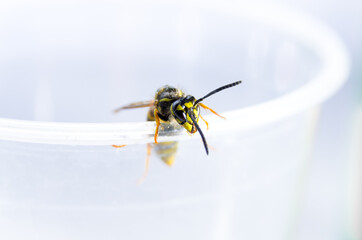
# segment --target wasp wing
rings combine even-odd
[[[127,109],[140,108],[145,107],[149,107],[153,105],[154,103],[153,99],[148,101],[142,101],[133,103],[123,106],[120,107],[114,110],[114,113],[116,113],[122,110]]]

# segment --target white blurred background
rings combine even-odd
[[[305,206],[303,222],[299,239],[362,239],[362,155],[362,131],[361,104],[362,82],[362,1],[357,0],[337,1],[312,1],[308,0],[296,1],[277,1],[278,2],[311,14],[326,23],[338,33],[348,47],[352,60],[351,74],[347,83],[338,93],[323,105],[317,129],[315,146],[308,188],[307,202]]]
[[[337,1],[314,1],[308,0],[298,1],[268,1],[288,6],[316,17],[336,31],[345,43],[350,53],[352,60],[351,74],[347,83],[338,93],[326,102],[321,110],[315,135],[315,139],[307,185],[301,212],[302,216],[295,235],[297,239],[335,239],[362,240],[362,234],[362,159],[361,155],[362,137],[361,83],[362,73],[361,67],[362,61],[361,47],[362,37],[362,1],[355,0]],[[93,59],[83,66],[80,60],[87,54],[93,45],[84,45],[84,49],[78,49],[76,54],[66,44],[77,42],[77,38],[64,40],[58,48],[65,48],[63,53],[58,52],[54,62],[41,61],[48,58],[40,55],[37,62],[51,70],[55,65],[64,63],[68,54],[73,56],[72,60],[76,65],[79,76],[74,75],[73,69],[67,69],[72,75],[62,75],[65,71],[60,71],[57,79],[32,65],[18,70],[10,69],[16,73],[16,78],[23,79],[30,75],[38,79],[40,88],[31,91],[38,93],[36,98],[39,108],[34,110],[25,108],[27,102],[34,97],[28,91],[31,86],[24,80],[24,85],[12,90],[24,96],[22,100],[16,99],[0,98],[3,103],[8,102],[12,104],[1,104],[1,112],[6,112],[5,117],[25,119],[68,121],[116,121],[120,120],[105,117],[113,107],[117,107],[115,96],[116,88],[108,97],[107,92],[112,86],[103,87],[102,82],[89,81],[95,85],[89,86],[98,89],[95,95],[84,98],[79,92],[68,89],[67,96],[71,99],[79,99],[71,109],[64,115],[58,115],[52,111],[54,103],[47,101],[50,87],[47,83],[47,78],[52,77],[56,82],[65,79],[76,84],[75,90],[88,83],[76,81],[77,77],[93,79],[107,77],[116,83],[118,74],[113,71],[118,67],[113,65],[113,60],[104,56],[112,56],[112,52],[105,45],[103,55],[98,58],[109,60],[110,64]],[[20,39],[30,36],[35,36],[44,39],[42,47],[47,48],[47,37],[52,40],[57,39],[57,31],[52,32],[52,25],[46,26],[46,22],[42,22],[42,26],[48,28],[47,32],[28,33],[26,24],[34,26],[48,16],[31,16],[31,12],[28,4],[14,15],[1,8],[2,14],[8,20],[10,15],[16,29],[10,29],[5,33],[0,33],[0,37],[4,34]],[[170,75],[162,72],[160,66],[166,62],[159,62],[155,59],[149,69],[139,69],[150,74],[150,80],[142,91],[146,92],[150,89],[154,89],[154,82],[160,84],[172,77],[172,82],[181,82],[190,75],[183,75],[183,69],[169,69]],[[95,39],[92,43],[99,47],[105,37],[111,45],[121,36],[110,35],[113,26],[87,26],[99,30],[104,30],[88,37]],[[152,34],[162,39],[162,33],[149,31],[149,35],[140,36],[138,45],[152,53],[153,49],[149,49],[144,40],[153,41]],[[228,77],[221,73],[214,73],[213,77],[218,74],[229,79],[237,78],[244,73],[243,69],[233,70],[237,67],[230,66]],[[29,46],[21,45],[16,53],[26,52],[30,55],[37,50],[31,48],[33,39],[28,39]],[[6,52],[6,47],[2,47],[2,55],[12,60],[14,48],[18,46],[14,41],[10,52]],[[137,84],[132,83],[130,92],[121,89],[121,94],[132,98],[132,92],[137,91]],[[64,31],[74,31],[74,36],[81,33],[77,32],[82,23],[82,19],[75,26],[70,25]],[[136,112],[135,115],[125,115],[124,120],[131,120],[136,116],[141,121],[145,112]],[[198,94],[203,94],[204,84],[195,82],[193,87]],[[168,59],[173,54],[167,50],[173,47],[166,45],[164,50],[161,54],[164,59]],[[252,94],[242,102],[242,106],[255,103]],[[187,52],[180,55],[186,63],[192,58],[192,52]],[[95,19],[98,17],[89,15],[85,9],[82,15],[86,19]],[[135,51],[135,49],[122,48],[115,50],[119,53]],[[208,69],[201,69],[198,75],[207,78]],[[0,92],[4,97],[9,90],[2,85]],[[96,117],[92,112],[92,108],[103,109]],[[61,19],[68,16],[54,16],[49,13],[49,19]],[[131,62],[136,60],[119,58],[117,61]],[[106,68],[92,71],[95,67],[103,64]],[[188,21],[197,23],[197,17],[192,18],[192,13]],[[138,100],[146,100],[153,96],[153,92],[145,99],[131,99],[131,101]],[[99,11],[113,11],[106,6]],[[124,39],[123,45],[127,46],[127,42],[133,39]],[[112,72],[113,76],[103,75],[108,72]],[[230,105],[225,110],[229,110],[236,106]],[[134,16],[129,21],[135,21],[138,16]],[[215,101],[216,109],[222,107]],[[16,36],[17,32],[21,32],[25,35]],[[225,57],[232,56],[232,53],[226,53]],[[231,39],[229,44],[237,44]],[[121,72],[125,77],[128,72]],[[78,13],[73,11],[73,17]],[[185,33],[191,33],[188,28]],[[86,33],[91,32],[85,29]]]

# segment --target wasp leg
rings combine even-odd
[[[160,119],[158,115],[158,112],[157,107],[154,111],[154,113],[156,124],[156,128],[154,138],[155,143],[157,144],[158,142],[157,143],[158,132],[160,124]]]
[[[203,103],[199,103],[200,106],[205,109],[209,110],[216,115],[224,119],[226,119],[226,118],[222,116],[215,112],[215,111],[204,104]]]
[[[138,185],[142,183],[143,183],[143,182],[147,176],[149,170],[149,166],[151,153],[151,144],[147,144],[147,155],[145,164],[145,168],[143,173],[141,177],[140,177],[138,181]]]
[[[148,101],[144,101],[132,103],[128,105],[120,107],[114,110],[114,113],[116,113],[122,110],[127,109],[140,108],[145,107],[149,107],[153,105],[154,103],[154,101],[152,100]]]
[[[209,125],[207,121],[203,118],[201,114],[199,114],[200,118],[204,121],[207,127],[207,131],[209,129]]]
[[[126,146],[126,144],[122,145],[112,145],[112,147],[117,148],[121,148]]]

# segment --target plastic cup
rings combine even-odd
[[[312,17],[278,6],[247,3],[218,4],[199,2],[170,3],[159,1],[151,3],[125,4],[110,1],[106,3],[84,5],[76,2],[28,3],[23,2],[3,3],[0,16],[0,80],[1,97],[0,142],[0,239],[289,239],[294,236],[303,195],[303,189],[313,144],[313,136],[321,104],[338,90],[346,80],[349,69],[349,59],[342,43],[333,31]],[[179,87],[198,98],[218,87],[242,79],[242,84],[214,95],[203,102],[226,116],[227,121],[202,112],[209,121],[210,131],[200,122],[211,152],[207,157],[199,135],[188,136],[185,131],[160,133],[159,141],[179,141],[179,146],[174,166],[170,168],[161,161],[156,153],[152,152],[149,175],[141,185],[136,184],[143,172],[146,156],[146,144],[153,142],[155,122],[145,122],[147,109],[123,111],[117,116],[112,115],[112,109],[132,102],[152,99],[157,88],[167,84]],[[127,144],[125,148],[113,149],[111,144]]]

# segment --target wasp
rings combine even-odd
[[[171,123],[175,121],[184,128],[189,134],[193,134],[199,131],[207,156],[209,152],[208,146],[204,135],[198,123],[200,117],[203,120],[208,128],[208,122],[200,115],[200,107],[207,110],[220,117],[226,119],[201,102],[212,95],[228,88],[233,87],[241,83],[243,81],[237,81],[218,88],[210,92],[203,97],[197,99],[191,95],[187,95],[181,90],[172,86],[166,85],[158,89],[153,100],[133,103],[115,109],[114,112],[118,112],[122,110],[136,108],[149,107],[147,115],[147,121],[156,121],[156,127],[154,137],[155,149],[157,153],[166,164],[170,166],[173,165],[177,150],[178,142],[175,141],[158,143],[158,134],[161,123],[171,126]],[[151,154],[151,146],[149,143],[148,146],[146,164],[146,173],[149,165],[149,158]],[[123,147],[123,145],[111,145],[114,147]]]

